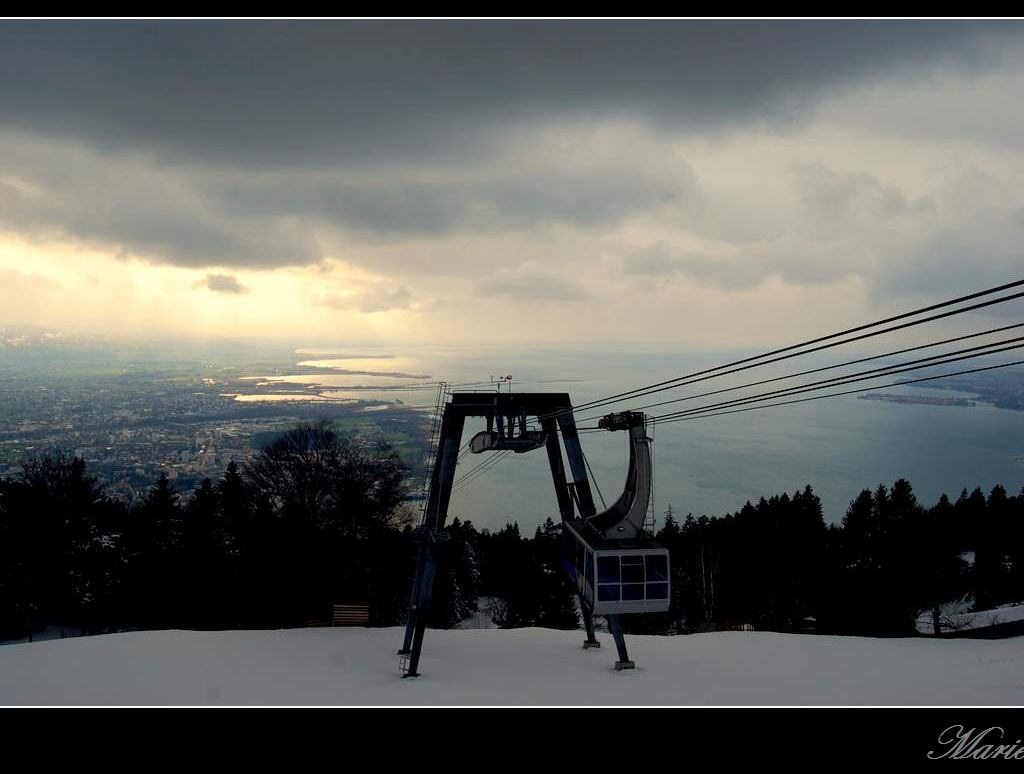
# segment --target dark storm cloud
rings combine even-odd
[[[625,218],[663,205],[684,208],[701,207],[702,195],[692,169],[684,162],[585,146],[582,157],[560,154],[557,149],[512,147],[486,165],[445,164],[436,167],[353,174],[339,168],[279,170],[254,173],[244,170],[214,170],[149,163],[137,154],[107,153],[64,143],[0,134],[0,228],[37,236],[57,234],[149,260],[191,267],[215,266],[265,268],[316,263],[325,249],[315,236],[346,232],[371,241],[443,236],[455,233],[482,233],[548,224],[566,224],[593,229],[614,226]],[[447,267],[434,263],[431,271],[442,271]]]
[[[626,271],[646,276],[688,274],[710,284],[749,284],[773,272],[811,281],[845,273],[854,260],[823,262],[808,248],[803,259],[759,244],[783,227],[711,201],[689,165],[660,142],[664,135],[788,126],[811,117],[815,105],[849,87],[935,70],[975,73],[993,67],[1024,31],[1021,23],[903,22],[352,22],[206,21],[40,22],[5,21],[0,30],[0,229],[43,239],[56,236],[157,262],[225,270],[314,264],[330,254],[385,274],[398,270],[483,276],[480,292],[489,295],[571,300],[587,297],[577,282],[525,269],[494,275],[508,257],[434,251],[362,249],[389,240],[400,247],[451,236],[501,231],[523,235],[549,224],[569,226],[593,235],[642,214],[727,244],[752,243],[735,261],[661,248],[627,258]],[[811,239],[827,240],[921,214],[928,207],[870,178],[810,171],[799,182],[809,194],[801,225]],[[366,312],[409,307],[409,295],[368,295],[353,302]],[[324,303],[351,304],[351,298],[329,298]]]
[[[485,232],[552,222],[588,227],[612,226],[624,218],[670,202],[679,207],[696,207],[703,201],[693,170],[685,163],[662,161],[654,163],[641,159],[589,159],[586,164],[572,164],[558,158],[538,162],[521,156],[496,160],[490,167],[468,171],[448,166],[435,172],[428,180],[408,180],[399,175],[353,180],[342,174],[335,180],[323,180],[294,174],[274,176],[269,180],[242,179],[228,183],[216,179],[202,186],[204,194],[222,212],[236,216],[291,215],[370,234],[390,236],[433,235],[457,231]]]
[[[266,267],[314,263],[320,255],[307,229],[279,223],[272,217],[233,213],[227,216],[215,200],[203,195],[197,184],[199,177],[168,168],[62,144],[0,135],[0,228],[40,239],[56,235],[107,249],[119,254],[141,256],[152,261],[193,267],[216,266]]]
[[[991,64],[989,41],[1020,36],[1022,26],[1014,23],[886,22],[540,22],[178,21],[6,22],[0,24],[0,125],[38,134],[71,138],[106,147],[143,149],[179,159],[221,164],[365,163],[486,150],[489,132],[501,133],[516,123],[555,118],[626,115],[647,120],[666,129],[701,129],[757,120],[788,121],[832,89],[880,74],[938,62],[977,69]]]

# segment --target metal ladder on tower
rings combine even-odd
[[[433,469],[436,463],[439,449],[441,428],[445,403],[450,394],[449,385],[444,382],[439,382],[432,416],[431,425],[423,461],[423,478],[420,489],[421,505],[420,503],[419,529],[425,529],[426,510],[428,505]],[[411,654],[403,649],[399,654],[399,668],[403,677],[408,676]]]
[[[432,415],[431,428],[427,443],[423,464],[423,479],[421,483],[420,492],[421,501],[419,523],[423,525],[429,494],[429,489],[434,465],[436,462],[440,437],[440,431],[444,405],[447,397],[450,393],[448,384],[444,382],[439,382]]]

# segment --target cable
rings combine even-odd
[[[453,482],[453,487],[457,486],[463,482],[466,479],[470,477],[479,469],[483,467],[491,461],[494,457],[488,457],[481,461],[475,466],[463,474]]]
[[[1024,322],[948,339],[889,352],[883,354],[857,359],[822,367],[725,388],[696,394],[636,407],[629,410],[639,411],[657,407],[766,384],[799,377],[885,358],[990,334],[1016,328],[1024,327]],[[985,346],[991,346],[1021,339],[1010,339],[1000,342],[994,342]],[[581,418],[583,422],[598,417],[596,415]],[[946,355],[936,355],[935,358],[941,357]],[[959,350],[963,352],[971,350]]]
[[[582,455],[588,472],[602,503],[603,510],[607,510],[607,506],[600,489],[595,475],[592,470],[587,457],[581,446],[580,449]]]
[[[691,384],[784,360],[841,345],[910,327],[1015,299],[1024,297],[1023,292],[958,309],[865,334],[805,350],[784,355],[757,363],[752,363],[725,371],[704,376],[700,375],[750,361],[752,357],[729,364],[660,383],[667,386],[652,385],[653,389],[644,388],[637,394],[629,397],[640,397]],[[598,406],[585,404],[574,408],[574,411],[580,411],[618,402],[624,399],[608,399],[598,404]],[[702,378],[690,378],[700,376]]]
[[[466,486],[478,477],[502,460],[511,450],[506,449],[501,451],[496,455],[478,465],[467,473],[453,484],[453,492]]]
[[[469,475],[456,486],[453,485],[453,492],[464,488],[468,486],[489,470],[497,465],[504,457],[508,450],[505,450],[479,466],[472,471],[472,475]]]
[[[1023,279],[900,314],[870,323],[857,326],[799,343],[735,361],[721,366],[674,378],[585,403],[575,407],[575,412],[594,407],[598,404],[618,402],[620,398],[633,397],[642,392],[648,394],[658,388],[672,383],[754,361],[846,335],[900,320],[1004,290],[1024,285]],[[826,346],[835,346],[930,321],[1003,302],[1024,296],[1022,292],[933,316],[924,320],[915,321],[880,331],[833,343]],[[794,357],[827,347],[819,347],[805,352],[793,353],[786,357]]]
[[[1024,292],[1020,292],[912,321],[837,341],[831,341],[840,337],[925,313],[1023,285],[1023,279],[969,294],[869,323],[861,325],[760,354],[606,397],[592,400],[576,406],[551,412],[537,417],[538,421],[566,413],[573,413],[616,403],[628,398],[635,398],[760,366],[873,337],[1024,297]],[[792,350],[827,341],[831,343],[797,352]],[[768,360],[772,355],[783,355]]]
[[[729,400],[656,416],[650,418],[660,421],[670,421],[683,416],[695,415],[730,407],[763,401],[789,394],[798,394],[856,382],[880,376],[888,376],[1015,349],[1022,348],[1024,344],[1014,344],[1010,346],[998,346],[1011,342],[1024,340],[1024,336],[1002,341],[905,362],[823,380]],[[581,433],[602,432],[601,428],[585,427],[580,429]]]
[[[814,396],[787,401],[759,405],[738,409],[680,417],[675,419],[662,420],[662,423],[671,423],[709,417],[714,417],[766,408],[810,401],[852,394],[889,387],[912,384],[974,373],[982,372],[1019,365],[1024,365],[1024,359],[1005,363],[909,380],[905,380],[868,387],[863,387],[853,390]]]
[[[857,374],[834,378],[760,394],[694,408],[654,417],[660,421],[670,420],[680,416],[707,412],[727,407],[761,401],[788,394],[796,394],[861,381],[879,376],[887,376],[931,367],[1024,347],[1023,343],[996,349],[953,357],[931,363],[919,364],[924,360],[932,360],[936,358],[926,358],[916,361],[911,361],[899,365],[909,367],[888,367],[861,372]],[[977,348],[972,348],[960,352],[969,352]],[[1020,337],[1009,341],[1018,341],[1024,338]],[[996,342],[1001,344],[1006,342]]]

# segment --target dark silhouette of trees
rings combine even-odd
[[[369,604],[372,626],[404,622],[415,555],[410,508],[404,504],[407,469],[387,444],[341,434],[324,422],[288,431],[241,466],[231,463],[219,481],[205,479],[191,492],[177,491],[174,481],[162,475],[134,508],[110,497],[81,460],[60,451],[25,460],[20,475],[0,482],[0,638],[19,638],[50,625],[91,633],[137,628],[277,628],[327,616],[331,603]],[[908,480],[860,491],[839,524],[825,525],[820,501],[811,488],[769,496],[727,515],[678,518],[670,505],[657,538],[671,553],[671,607],[665,614],[623,617],[624,628],[629,632],[679,633],[741,627],[791,632],[820,632],[882,636],[913,634],[921,614],[938,627],[944,603],[973,597],[977,610],[1024,599],[1024,491],[1012,496],[1003,488],[964,490],[954,503],[945,494],[930,509],[920,505]],[[439,563],[431,625],[451,628],[481,610],[502,627],[536,626],[573,629],[580,625],[575,594],[560,568],[561,525],[549,518],[527,539],[514,522],[493,533],[456,518],[447,527],[448,540],[437,544]]]
[[[558,629],[577,629],[580,623],[575,594],[567,577],[560,567],[562,536],[562,526],[548,517],[542,526],[537,528],[532,544],[534,563],[534,575],[538,596],[538,610],[535,625],[540,627]]]
[[[261,558],[259,568],[272,583],[259,582],[266,602],[281,625],[299,625],[304,618],[322,616],[331,603],[365,604],[374,582],[392,583],[378,574],[370,559],[379,558],[369,547],[402,524],[401,505],[407,493],[403,481],[406,469],[397,454],[382,442],[369,444],[335,432],[326,422],[313,425],[301,425],[278,438],[244,466],[242,477],[250,488],[254,503],[255,551]]]

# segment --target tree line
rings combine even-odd
[[[242,465],[230,464],[220,481],[204,479],[192,493],[180,492],[164,473],[134,508],[110,496],[82,460],[59,450],[23,461],[19,476],[0,482],[0,639],[18,639],[52,625],[88,633],[167,628],[208,629],[292,627],[326,617],[332,604],[367,604],[372,626],[387,626],[405,622],[415,556],[413,529],[418,513],[407,501],[407,467],[389,444],[348,436],[323,423],[301,425],[279,437]],[[557,529],[550,522],[534,541],[520,539],[517,525],[490,534],[456,518],[448,527],[449,540],[442,545],[432,625],[448,628],[478,611],[480,595],[493,594],[496,601],[484,611],[503,626],[540,625],[574,627],[578,624],[571,591],[557,573]]]
[[[408,469],[388,443],[347,436],[321,423],[297,426],[241,465],[231,463],[219,481],[204,479],[193,492],[182,492],[163,474],[134,508],[110,496],[82,460],[58,451],[25,460],[17,477],[0,482],[0,639],[17,639],[48,626],[70,627],[85,633],[168,628],[207,629],[293,627],[325,616],[331,604],[368,604],[372,626],[404,623],[416,547],[412,534],[418,512],[408,504]],[[863,491],[852,501],[841,524],[825,525],[820,500],[811,489],[774,496],[727,515],[678,518],[670,506],[655,537],[672,553],[672,601],[667,613],[623,617],[627,631],[671,634],[748,625],[758,629],[877,635],[910,635],[922,609],[939,618],[941,603],[972,595],[979,609],[1024,598],[1024,491],[1012,497],[999,485],[986,496],[979,488],[927,508],[919,504],[908,481]],[[456,518],[447,526],[448,540],[441,544],[431,625],[448,628],[481,613],[500,627],[578,628],[580,621],[573,591],[560,569],[561,526],[549,518],[531,537],[522,535],[517,522],[492,532]]]
[[[931,508],[920,505],[908,480],[899,478],[893,485],[862,490],[849,506],[840,524],[824,524],[821,502],[809,485],[802,491],[762,499],[724,517],[688,516],[680,522],[670,508],[656,537],[671,552],[673,591],[670,612],[633,624],[634,628],[671,632],[750,626],[756,629],[882,636],[914,635],[918,617],[924,613],[937,633],[943,602],[973,598],[976,610],[1024,600],[1024,490],[1011,497],[997,484],[986,497],[980,488],[962,491],[954,503],[945,493]]]

